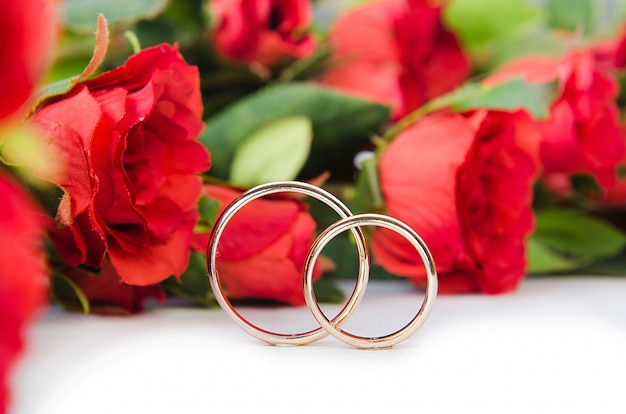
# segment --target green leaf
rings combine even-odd
[[[314,286],[314,290],[317,301],[321,303],[342,303],[344,299],[344,295],[341,289],[339,289],[333,281],[327,278],[322,278],[315,282]]]
[[[557,95],[557,82],[551,82],[530,84],[521,78],[515,78],[495,85],[480,83],[467,83],[449,93],[439,97],[418,108],[400,120],[387,131],[381,139],[382,143],[391,141],[396,135],[419,119],[430,113],[445,109],[452,109],[458,111],[464,111],[474,109],[516,110],[524,109],[536,119],[548,119],[550,107]]]
[[[526,246],[527,264],[528,262],[527,271],[530,274],[544,274],[564,272],[572,270],[583,266],[586,262],[575,261],[564,257],[543,244],[534,237],[531,236],[527,241]]]
[[[169,0],[109,0],[105,1],[97,0],[64,0],[62,4],[63,13],[66,25],[72,29],[83,32],[92,32],[95,28],[95,24],[98,14],[103,14],[112,25],[129,25],[140,20],[154,18],[167,6]]]
[[[220,204],[218,201],[211,198],[203,195],[198,202],[198,209],[200,216],[198,222],[194,231],[196,233],[202,233],[211,231],[218,212],[219,210]]]
[[[109,43],[109,33],[107,21],[103,15],[100,14],[95,17],[96,27],[95,45],[92,56],[87,65],[79,75],[74,76],[54,82],[40,89],[31,97],[30,110],[30,114],[32,114],[49,99],[64,94],[68,92],[79,83],[89,78],[98,68],[103,62],[107,52]]]
[[[88,314],[90,311],[90,304],[89,300],[82,290],[68,277],[58,272],[54,272],[52,279],[51,293],[53,300],[66,309],[74,310],[80,308],[84,314]]]
[[[537,223],[536,229],[528,244],[530,267],[529,271],[533,273],[566,271],[587,266],[596,261],[616,256],[626,248],[626,236],[606,222],[600,219],[577,211],[558,209],[551,209],[536,213]]]
[[[378,163],[375,157],[364,161],[359,172],[358,171],[355,195],[355,212],[378,212],[383,210],[385,206],[380,186],[378,171]]]
[[[569,31],[582,33],[588,36],[600,35],[600,36],[613,34],[616,30],[620,30],[626,10],[626,3],[622,0],[605,0],[601,1],[593,0],[548,0],[545,6],[549,14],[549,22],[552,27]]]
[[[473,51],[492,46],[502,40],[535,30],[545,25],[546,16],[543,11],[525,0],[452,0],[444,10],[444,21],[460,38],[463,45]]]
[[[578,0],[574,1],[568,0],[548,0],[547,4],[547,8],[549,12],[550,24],[554,27],[561,29],[572,31],[581,30],[587,34],[592,28],[592,20],[594,9],[592,3],[600,3],[589,0]]]
[[[548,119],[550,112],[550,107],[556,96],[557,90],[556,83],[552,82],[546,83],[529,83],[521,78],[516,78],[509,81],[495,85],[485,85],[467,84],[451,94],[444,97],[453,109],[460,111],[482,108],[505,110],[515,110],[524,109],[537,119]]]
[[[181,51],[189,50],[188,48],[192,43],[197,46],[197,42],[201,34],[205,32],[204,7],[208,4],[206,0],[180,0],[176,1],[167,1],[167,6],[164,10],[160,12],[156,18],[148,20],[141,20],[131,27],[140,40],[142,46],[147,47],[157,45],[163,43],[178,43]],[[186,58],[196,59],[198,53],[189,54],[188,52],[183,52]]]
[[[599,258],[608,257],[618,254],[626,245],[626,236],[606,222],[600,219],[574,210],[550,209],[537,214],[537,225],[535,234],[545,245],[569,255],[578,257]]]
[[[548,119],[552,103],[557,96],[557,81],[531,84],[519,77],[498,84],[476,83],[467,83],[449,93],[434,99],[405,116],[385,132],[384,136],[380,139],[378,144],[383,145],[391,141],[395,136],[421,118],[436,111],[452,109],[458,111],[464,111],[474,109],[490,109],[511,111],[523,109],[537,119]]]
[[[223,179],[227,179],[233,159],[239,145],[256,131],[274,121],[291,116],[306,116],[311,120],[314,137],[309,158],[302,171],[301,176],[314,176],[338,166],[352,165],[351,161],[355,152],[368,142],[370,134],[374,133],[389,117],[389,108],[376,103],[348,96],[311,83],[299,82],[292,82],[267,87],[236,102],[208,120],[206,127],[200,137],[200,141],[212,152],[212,162],[211,175]]]
[[[231,166],[229,181],[233,184],[246,187],[250,187],[266,182],[288,180],[294,180],[306,161],[310,150],[312,138],[312,125],[309,118],[302,116],[291,116],[274,121],[255,132],[237,147]]]
[[[188,298],[201,305],[209,307],[213,307],[217,305],[215,298],[211,289],[206,270],[206,266],[205,255],[199,252],[191,251],[190,258],[188,266],[184,273],[181,275],[180,282],[171,277],[162,282],[162,286],[169,292],[179,296]]]
[[[605,259],[595,262],[588,266],[577,269],[576,273],[583,275],[593,275],[616,276],[626,276],[626,255],[622,254],[618,256]]]
[[[494,69],[518,58],[531,55],[549,56],[558,59],[571,49],[571,38],[562,36],[562,32],[546,30],[508,39],[503,39],[498,45],[497,49],[494,50],[490,57],[490,65],[484,69],[490,70]]]

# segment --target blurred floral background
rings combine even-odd
[[[47,303],[78,312],[123,315],[141,312],[147,300],[158,305],[175,296],[195,305],[216,306],[206,275],[204,253],[214,219],[233,200],[253,185],[279,180],[305,180],[330,190],[357,212],[374,211],[392,215],[412,226],[427,242],[438,268],[441,292],[499,294],[513,291],[526,276],[626,274],[626,161],[623,113],[626,58],[626,0],[399,0],[361,1],[301,0],[25,0],[0,4],[0,81],[3,87],[0,117],[0,413],[10,397],[8,387],[2,384],[23,347],[24,328]],[[307,251],[316,234],[338,217],[312,201],[287,194],[254,202],[235,217],[224,234],[217,266],[230,299],[260,299],[288,305],[302,305],[302,270]],[[390,231],[367,229],[374,260],[373,279],[408,278],[418,289],[426,282],[419,256],[407,242]],[[350,235],[344,233],[325,250],[315,269],[317,297],[331,302],[343,299],[335,282],[356,276],[357,263]]]

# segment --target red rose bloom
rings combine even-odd
[[[227,225],[221,238],[216,262],[224,289],[230,298],[255,298],[275,300],[296,305],[304,303],[302,285],[304,264],[308,250],[314,239],[316,225],[302,202],[290,199],[261,199],[253,202],[239,211]],[[221,203],[219,214],[241,193],[232,189],[213,185],[205,185],[205,194]],[[198,237],[195,244],[197,249],[204,252],[207,246],[209,234],[203,234]],[[314,277],[320,276],[322,267],[318,265],[315,270]]]
[[[213,41],[218,52],[227,58],[245,63],[259,63],[266,66],[270,66],[286,58],[299,58],[304,57],[312,53],[315,47],[314,39],[307,32],[312,20],[312,9],[309,0],[210,0],[209,5],[211,15],[215,22],[215,28],[213,34]]]
[[[209,159],[206,150],[195,140],[203,126],[201,119],[202,108],[197,68],[188,66],[175,48],[167,44],[144,50],[133,56],[122,66],[81,84],[65,95],[46,105],[35,114],[33,120],[49,137],[50,142],[66,157],[69,174],[57,184],[65,191],[56,215],[61,229],[53,234],[55,245],[62,258],[71,266],[82,264],[100,268],[106,253],[123,281],[132,285],[147,285],[157,283],[172,275],[180,275],[186,267],[193,228],[197,219],[196,203],[201,193],[201,178],[196,174],[209,169]]]
[[[602,72],[589,51],[579,51],[570,54],[558,61],[542,57],[533,57],[521,59],[505,66],[493,80],[509,78],[520,74],[530,82],[557,81],[560,89],[558,99],[552,104],[550,118],[541,124],[540,153],[544,174],[549,175],[556,174],[560,175],[584,172],[592,174],[601,186],[608,187],[612,186],[616,180],[615,168],[624,153],[624,144],[619,130],[617,106],[615,100],[619,89],[616,81]]]
[[[393,118],[398,119],[435,97],[450,91],[463,82],[470,72],[470,67],[453,34],[443,27],[441,21],[441,6],[432,5],[426,0],[389,0],[362,5],[338,18],[329,35],[329,42],[333,49],[333,58],[330,69],[319,79],[323,84],[391,106],[393,110]]]
[[[55,39],[56,26],[55,22],[56,0],[22,0],[20,1],[3,1],[0,5],[0,38],[2,42],[0,57],[0,83],[2,87],[2,99],[0,99],[0,120],[16,112],[27,99],[46,68]]]
[[[524,112],[511,113],[479,111],[465,116],[449,114],[428,116],[406,129],[391,142],[382,155],[379,164],[380,182],[388,214],[406,222],[422,236],[432,253],[439,273],[441,292],[469,292],[501,293],[514,289],[525,274],[525,259],[524,240],[534,226],[531,206],[535,159],[518,144],[518,140],[534,133],[533,123]],[[425,273],[419,257],[411,245],[401,237],[389,231],[375,231],[373,242],[373,253],[378,262],[393,273],[411,278],[418,285],[425,284]]]
[[[0,171],[0,192],[2,199],[0,206],[0,374],[0,412],[4,412],[4,408],[8,400],[8,390],[6,384],[8,373],[22,347],[23,338],[21,333],[36,311],[45,301],[47,273],[43,247],[43,221],[39,211],[28,196]]]

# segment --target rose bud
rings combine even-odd
[[[307,32],[312,21],[312,8],[310,2],[306,0],[210,0],[209,5],[209,11],[215,22],[212,34],[215,47],[218,53],[229,59],[244,63],[255,63],[267,66],[272,66],[288,58],[302,58],[314,52],[315,42],[312,36]]]

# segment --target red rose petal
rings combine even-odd
[[[158,283],[171,276],[179,276],[186,269],[189,257],[189,248],[192,231],[196,220],[195,216],[191,214],[183,220],[181,224],[171,236],[163,240],[152,240],[148,243],[143,244],[139,250],[133,251],[127,251],[114,239],[109,240],[108,250],[110,259],[122,280],[129,285],[140,286],[146,286]]]
[[[474,135],[468,124],[462,117],[452,115],[429,118],[407,129],[395,138],[385,151],[380,161],[380,180],[389,215],[396,217],[415,229],[426,241],[441,272],[453,270],[464,257],[464,249],[461,231],[456,205],[456,172],[463,162],[473,141]],[[372,246],[375,256],[381,257],[379,250],[394,250],[394,257],[400,256],[404,262],[416,264],[409,273],[402,273],[408,276],[424,275],[424,271],[421,260],[408,241],[394,233],[382,230],[376,231]]]
[[[302,208],[298,202],[286,200],[279,203],[266,200],[255,200],[238,212],[225,228],[220,244],[219,252],[221,258],[229,260],[238,260],[258,254],[259,251],[276,242],[276,240],[286,234],[298,213]],[[217,200],[221,203],[218,215],[224,210],[229,203],[239,196],[239,192],[223,187],[212,185],[205,185],[205,191],[208,196]],[[257,217],[263,217],[263,220],[258,220]]]
[[[295,296],[295,303],[303,304],[304,300],[302,289],[302,273],[288,256],[289,248],[292,242],[290,234],[284,234],[265,249],[252,256],[230,260],[223,258],[221,253],[217,260],[217,264],[223,285],[229,297],[234,298],[263,298],[294,303]]]

